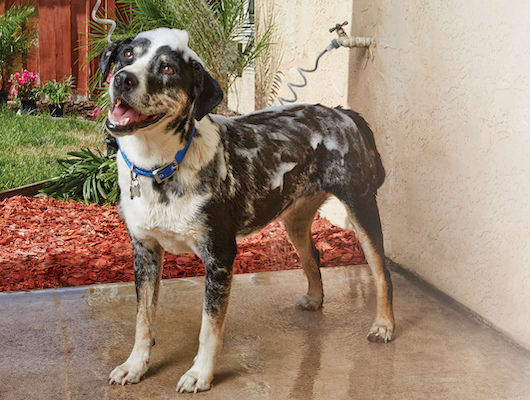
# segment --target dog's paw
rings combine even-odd
[[[109,384],[115,384],[113,383],[124,385],[130,383],[138,383],[147,370],[147,362],[131,362],[129,360],[118,366],[110,373],[109,378]]]
[[[211,386],[212,376],[203,376],[200,371],[190,369],[181,377],[177,385],[176,391],[180,393],[191,392],[196,393],[200,391],[205,391],[209,390]]]
[[[303,310],[314,311],[315,311],[321,308],[323,303],[323,299],[321,296],[317,297],[312,296],[308,294],[305,294],[298,299],[296,303],[296,307]]]
[[[394,329],[394,324],[389,321],[376,321],[372,326],[366,338],[371,342],[384,343],[391,342]]]

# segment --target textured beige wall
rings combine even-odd
[[[327,30],[334,22],[343,19],[351,20],[347,32],[376,37],[375,58],[364,67],[365,54],[359,50],[340,49],[326,55],[319,73],[311,75],[309,87],[299,91],[302,102],[321,102],[328,105],[345,104],[361,112],[373,127],[388,175],[379,197],[384,229],[387,255],[479,314],[524,346],[530,348],[530,47],[530,2],[524,0],[500,1],[421,1],[360,0],[352,1],[278,1],[281,10],[280,25],[287,36],[283,68],[287,71],[294,65],[311,65],[314,57],[331,39]]]

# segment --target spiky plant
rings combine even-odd
[[[71,199],[83,201],[87,204],[93,203],[116,204],[118,195],[117,166],[114,154],[110,157],[106,157],[99,153],[95,153],[88,149],[83,149],[80,151],[67,153],[68,157],[57,160],[64,169],[60,176],[48,183],[41,189],[41,193],[53,197],[66,200]]]
[[[272,45],[271,38],[274,26],[264,27],[263,32],[257,41],[253,36],[240,48],[240,38],[248,19],[247,11],[245,6],[246,0],[118,0],[116,17],[117,27],[113,36],[113,41],[133,36],[143,31],[162,27],[183,29],[189,31],[190,41],[189,45],[199,55],[214,78],[218,80],[226,93],[235,78],[247,67],[253,64],[263,51]],[[92,33],[87,43],[90,47],[89,60],[93,59],[101,53],[107,44],[106,38],[107,34],[106,28],[92,21],[91,25]]]
[[[16,4],[11,6],[3,15],[0,15],[0,67],[1,91],[9,91],[9,85],[8,81],[10,74],[15,68],[15,63],[20,56],[21,61],[26,57],[34,44],[36,36],[36,30],[23,29],[28,22],[29,18],[36,15],[35,7],[27,5],[20,5]]]

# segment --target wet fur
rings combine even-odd
[[[101,65],[104,72],[108,63],[115,62],[118,70],[128,68],[136,74],[143,74],[138,91],[126,95],[142,110],[169,111],[170,115],[161,122],[120,139],[123,150],[134,163],[143,168],[154,168],[168,162],[188,140],[193,122],[196,127],[195,137],[177,173],[161,184],[149,178],[139,177],[142,195],[132,201],[129,196],[130,172],[118,154],[120,197],[120,212],[126,222],[135,255],[135,278],[138,306],[135,346],[128,360],[111,372],[110,381],[123,384],[138,382],[147,368],[153,335],[151,326],[154,316],[162,265],[163,250],[175,252],[193,251],[203,260],[206,274],[206,288],[199,351],[192,367],[178,382],[177,392],[209,390],[213,376],[214,361],[221,348],[221,338],[230,290],[233,261],[237,252],[237,238],[259,230],[274,219],[283,219],[289,237],[299,254],[308,282],[308,292],[297,303],[300,308],[314,310],[322,307],[323,295],[318,253],[311,240],[311,222],[319,207],[332,194],[344,203],[355,226],[375,278],[377,293],[377,308],[375,321],[369,333],[370,341],[389,341],[394,329],[391,279],[384,263],[383,241],[375,194],[386,176],[371,130],[365,120],[354,111],[317,105],[299,105],[271,108],[243,116],[230,118],[206,113],[220,101],[218,85],[198,63],[193,53],[188,55],[187,42],[173,47],[151,34],[146,38],[127,39],[104,53],[109,58]],[[180,73],[171,80],[156,75],[157,66],[161,59],[173,61]],[[125,46],[133,46],[144,67],[120,61],[119,54]],[[119,95],[111,90],[111,97]]]

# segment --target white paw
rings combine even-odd
[[[371,342],[386,343],[392,340],[392,337],[394,328],[394,324],[388,321],[378,321],[373,324],[366,338]]]
[[[190,369],[181,377],[177,385],[176,391],[180,393],[191,392],[196,393],[200,391],[205,391],[210,389],[213,376],[203,376],[200,371]]]
[[[317,296],[317,297],[307,294],[302,296],[297,300],[296,305],[297,308],[305,310],[314,311],[320,309],[322,306],[323,301],[323,297],[321,296]]]
[[[138,383],[143,375],[144,375],[148,368],[148,363],[145,361],[137,361],[135,362],[129,360],[118,366],[110,373],[109,378],[109,384],[115,384],[113,383],[124,385],[128,383]]]

